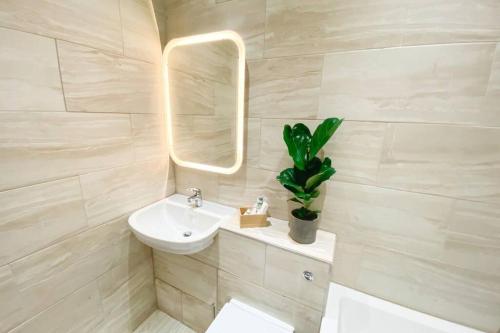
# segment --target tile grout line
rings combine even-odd
[[[63,97],[64,107],[65,105],[65,111],[68,112],[69,110],[67,103],[66,96],[63,79],[62,76],[61,55],[60,57],[59,45],[57,39],[54,39],[54,41],[58,66],[59,77],[61,85],[61,89]]]
[[[370,123],[393,124],[403,124],[421,126],[419,125],[438,126],[457,127],[481,129],[494,129],[492,130],[500,129],[500,124],[497,126],[489,126],[478,124],[457,123],[435,122],[406,121],[388,120],[353,119],[344,119],[344,122],[349,123]],[[262,129],[262,123],[268,121],[276,121],[280,120],[284,122],[302,121],[309,122],[321,121],[327,119],[326,117],[308,118],[304,118],[298,117],[294,118],[274,117],[262,117],[248,116],[247,119],[260,120]],[[95,114],[102,115],[107,115],[111,116],[116,115],[132,115],[157,116],[160,112],[106,112],[84,111],[68,111],[68,114],[95,115]],[[31,110],[15,110],[0,110],[0,116],[3,114],[15,113],[17,114],[21,113],[34,114],[65,114],[66,111],[38,110],[35,111]]]
[[[125,56],[125,51],[124,32],[123,22],[122,7],[122,1],[124,0],[118,0],[118,9],[120,20],[120,29],[121,37],[122,55]]]
[[[277,59],[292,58],[302,58],[321,55],[327,56],[332,55],[354,53],[376,51],[390,50],[401,49],[413,48],[436,47],[456,46],[461,45],[471,45],[500,44],[500,40],[483,40],[479,41],[467,41],[461,42],[439,43],[423,44],[401,45],[392,45],[384,47],[377,47],[356,49],[336,50],[325,51],[321,52],[303,53],[286,55],[282,55],[267,57],[260,59],[249,59],[248,62],[254,62]]]
[[[353,119],[345,119],[344,117],[344,122],[349,123],[371,123],[394,124],[420,125],[437,126],[460,127],[468,128],[489,129],[500,129],[500,124],[497,126],[489,126],[477,124],[457,123],[435,122],[408,121],[387,120]],[[327,119],[327,117],[307,118],[303,118],[299,117],[295,118],[273,117],[248,117],[248,119],[261,119],[261,121],[271,120],[275,121],[280,120],[284,122],[287,121],[297,121],[314,122],[318,122]]]
[[[57,246],[64,242],[88,232],[92,231],[96,229],[105,227],[112,223],[117,223],[121,219],[127,217],[131,213],[125,213],[127,214],[122,214],[107,221],[98,225],[90,226],[84,229],[79,230],[58,241],[48,244],[45,246],[20,258],[18,258],[0,267],[9,266],[20,261],[21,261],[30,256],[49,249],[53,247]]]
[[[86,200],[85,197],[82,183],[80,174],[79,176],[78,174],[77,178],[80,188],[81,199],[82,203],[82,207],[86,218],[87,226],[89,228],[90,228],[89,219],[90,219],[85,205]]]
[[[384,154],[384,151],[387,146],[388,137],[390,130],[390,124],[386,124],[384,130],[384,135],[381,144],[380,152],[379,152],[377,160],[377,166],[374,179],[374,186],[378,188],[383,188],[383,187],[379,185],[379,181],[380,171],[382,163],[382,159]]]
[[[97,279],[95,279],[81,286],[80,287],[61,298],[49,306],[37,312],[32,316],[20,323],[5,332],[7,333],[11,333],[15,332],[17,328],[21,327],[32,320],[36,318],[42,314],[50,310],[64,301],[73,295],[79,292],[83,289],[88,287],[92,284],[95,284],[96,289],[99,294],[99,298],[100,296],[99,289],[97,285]],[[103,310],[102,306],[101,297],[100,299],[100,303],[102,311]],[[103,322],[99,322],[99,324],[101,323]],[[104,311],[103,314],[104,316]]]
[[[94,49],[110,55],[119,56],[123,56],[120,52],[113,49],[111,49],[101,48],[101,47],[70,40],[58,37],[54,37],[53,35],[47,35],[31,31],[25,30],[20,29],[15,27],[3,26],[0,23],[0,29],[3,29],[15,31],[41,37],[41,38],[56,39],[60,41],[77,45]]]

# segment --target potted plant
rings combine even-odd
[[[302,123],[298,123],[293,126],[287,125],[284,126],[283,137],[288,149],[288,153],[293,161],[293,168],[288,168],[284,170],[277,176],[277,180],[288,190],[294,195],[291,200],[298,204],[298,207],[291,210],[289,225],[290,229],[289,236],[299,243],[308,244],[315,242],[318,227],[320,211],[311,209],[311,205],[320,194],[319,186],[325,181],[335,174],[335,169],[331,166],[332,160],[327,157],[323,158],[321,152],[322,148],[329,140],[342,123],[343,119],[333,118],[327,118],[316,129],[312,135],[307,126]]]

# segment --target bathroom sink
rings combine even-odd
[[[175,194],[167,198],[152,204],[137,211],[129,217],[129,226],[137,238],[142,242],[155,249],[176,254],[192,254],[201,251],[210,245],[218,231],[221,224],[227,219],[234,218],[237,211],[233,208],[207,201],[203,201],[202,207],[192,208],[187,202],[187,196]]]

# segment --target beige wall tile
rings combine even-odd
[[[161,12],[156,14],[156,19],[158,27],[159,36],[160,36],[161,49],[163,52],[163,50],[167,43],[167,32],[166,28],[167,24],[167,16],[166,12]]]
[[[166,283],[158,279],[155,280],[156,289],[158,304],[159,309],[177,320],[182,321],[182,292]]]
[[[293,163],[291,157],[289,157],[286,145],[283,139],[283,129],[286,124],[292,126],[297,123],[303,123],[314,131],[314,129],[321,122],[317,120],[279,119],[262,119],[261,124],[261,150],[260,167],[271,171],[279,172],[286,168],[291,167]]]
[[[404,255],[424,259],[430,258],[445,265],[452,265],[475,272],[493,275],[500,275],[500,267],[497,259],[500,254],[497,222],[500,211],[499,206],[460,200],[456,201],[451,198],[385,189],[376,187],[337,182],[329,184],[326,202],[331,203],[324,206],[321,228],[334,232],[343,243],[372,246],[394,251]]]
[[[310,0],[306,2],[299,0],[267,0],[266,32],[265,41],[265,56],[270,57],[324,53],[335,51],[398,46],[401,41],[401,34],[400,30],[406,14],[405,2],[394,0],[380,0],[367,2],[360,0]]]
[[[487,128],[408,124],[391,124],[388,131],[379,171],[378,180],[379,185],[405,190],[436,194],[493,203],[500,203],[500,179],[498,175],[500,171],[500,130],[495,128]]]
[[[168,196],[174,193],[175,193],[176,189],[175,167],[175,165],[171,159],[169,159],[168,162],[168,176],[166,192],[166,196]]]
[[[0,3],[0,25],[7,27],[78,43],[88,45],[118,53],[122,53],[122,41],[119,6],[119,0],[91,0],[85,1],[73,0],[61,1],[39,0],[26,0],[22,1],[12,0],[5,0]]]
[[[242,279],[259,285],[263,285],[264,277],[264,269],[266,258],[266,244],[225,231],[221,230],[218,235],[219,255],[219,268],[238,276]]]
[[[214,318],[214,306],[206,303],[190,295],[185,293],[158,279],[156,279],[156,287],[158,299],[158,305],[160,309],[172,317],[199,332],[204,332],[208,327]]]
[[[94,332],[100,321],[103,320],[103,315],[99,293],[95,282],[92,282],[77,291],[53,306],[47,309],[28,321],[8,332],[17,333],[32,333],[45,332],[49,333],[64,332]]]
[[[220,250],[219,241],[219,235],[217,234],[214,239],[213,243],[208,247],[201,251],[190,255],[190,257],[214,267],[217,268],[219,267]]]
[[[0,265],[6,264],[42,248],[73,233],[86,228],[87,224],[79,182],[77,177],[51,182],[8,191],[0,192]]]
[[[321,228],[333,232],[344,242],[382,247],[421,258],[436,258],[442,253],[447,239],[448,218],[453,209],[454,199],[393,190],[376,187],[333,181],[328,187],[326,202],[331,203],[324,206]]]
[[[187,256],[170,254],[165,252],[154,250],[155,276],[165,282],[186,293],[196,297],[201,300],[209,304],[214,304],[216,300],[217,286],[217,270],[213,267],[191,258]]]
[[[168,151],[165,132],[165,125],[163,113],[153,115],[145,114],[131,114],[132,138],[136,161],[142,161],[157,158],[166,158],[168,155]]]
[[[331,280],[334,282],[340,283],[351,288],[356,289],[355,287],[359,270],[363,256],[364,246],[359,244],[355,244],[348,241],[343,243],[343,237],[337,237],[334,252],[334,264],[332,265]],[[377,291],[373,291],[371,295],[378,295]]]
[[[187,294],[182,294],[182,309],[183,323],[190,327],[197,332],[202,333],[206,331],[214,319],[215,314],[215,310],[214,305],[210,305],[203,302],[194,297]]]
[[[160,111],[161,76],[158,65],[150,64],[145,62],[109,54],[90,48],[67,42],[57,41],[61,67],[61,74],[68,111],[132,113],[155,113]]]
[[[219,191],[218,202],[237,208],[240,207],[251,207],[259,196],[265,196],[269,202],[269,212],[274,217],[286,218],[287,214],[287,206],[288,192],[276,181],[277,172],[243,166],[239,171],[232,175],[220,175],[218,187]]]
[[[250,62],[248,63],[249,83],[249,117],[272,118],[316,118],[318,112],[319,96],[321,81],[323,61],[323,56],[312,56],[308,57],[296,57],[272,59],[266,59]]]
[[[106,298],[110,297],[121,288],[125,283],[138,274],[153,274],[152,256],[151,249],[139,241],[132,235],[129,236],[131,244],[128,250],[122,249],[125,254],[121,260],[121,262],[106,272],[97,279],[101,297]]]
[[[321,90],[319,113],[320,118],[336,115],[351,120],[397,121],[470,124],[477,125],[492,125],[491,121],[496,120],[495,125],[500,125],[500,118],[490,110],[481,110],[481,103],[485,97],[494,52],[496,44],[462,44],[383,49],[331,54],[325,56],[324,72]]]
[[[318,332],[321,319],[321,312],[297,303],[290,299],[279,295],[253,284],[244,281],[224,271],[219,271],[219,288],[218,307],[219,309],[233,297],[243,302],[269,314],[291,325],[295,328],[295,332],[299,333]]]
[[[213,115],[215,103],[214,87],[215,83],[207,79],[202,79],[198,77],[193,73],[186,73],[185,70],[191,67],[185,67],[184,72],[181,66],[181,70],[169,69],[169,94],[171,109],[175,115],[174,120],[177,120],[177,115]],[[193,66],[190,64],[186,64],[186,66]],[[176,126],[182,125],[182,121],[181,124],[176,124]]]
[[[2,160],[0,167],[0,191],[80,174],[98,169],[122,165],[133,161],[133,154],[130,135],[131,129],[128,115],[83,114],[56,112],[39,112],[35,113],[23,112],[5,112],[0,114],[0,153]]]
[[[487,89],[485,97],[481,101],[481,114],[483,117],[487,117],[488,123],[494,125],[498,124],[498,120],[499,114],[497,110],[500,103],[500,43],[497,44],[490,75]]]
[[[498,205],[486,204],[475,202],[461,200],[457,200],[454,206],[454,209],[449,218],[450,222],[450,230],[463,234],[470,234],[471,236],[485,239],[490,238],[494,239],[499,237],[498,228],[499,228],[498,221],[500,218],[500,208]]]
[[[181,167],[175,165],[175,177],[176,191],[183,194],[190,195],[190,192],[186,189],[193,187],[201,188],[202,192],[203,198],[208,200],[217,201],[218,195],[218,190],[217,183],[219,175],[212,173]]]
[[[103,226],[89,230],[57,244],[16,261],[10,264],[16,287],[19,292],[19,298],[23,307],[21,313],[24,320],[28,319],[37,313],[49,307],[89,283],[95,280],[101,275],[124,261],[134,257],[133,253],[137,252],[133,245],[133,240],[125,219],[121,219]]]
[[[122,17],[124,52],[125,55],[130,57],[144,60],[150,62],[161,63],[161,46],[159,36],[158,28],[155,21],[154,9],[150,0],[120,0],[120,12]]]
[[[498,314],[500,310],[499,296],[500,286],[498,276],[481,274],[428,260],[419,259],[394,252],[373,247],[361,247],[348,244],[347,249],[342,241],[337,243],[337,264],[333,265],[334,270],[333,279],[338,282],[359,290],[416,310],[486,331],[495,331],[500,325]]]
[[[491,69],[490,79],[488,85],[487,94],[495,95],[498,98],[500,94],[500,43],[497,43],[492,66]]]
[[[466,1],[461,3],[451,0],[424,0],[422,1],[407,1],[407,17],[403,29],[403,38],[402,43],[407,45],[426,44],[455,43],[463,42],[500,40],[500,25],[498,18],[500,15],[500,5],[497,1],[482,0],[470,2]]]
[[[165,14],[166,16],[166,9],[167,1],[165,0],[153,0],[152,2],[154,11],[157,16],[156,15],[157,20],[159,15],[160,17],[160,14]]]
[[[318,261],[299,255],[271,246],[267,246],[266,254],[265,275],[265,279],[264,286],[282,295],[290,297],[299,302],[321,311],[323,310],[330,280],[330,265],[326,263]],[[314,281],[307,281],[303,275],[304,271],[311,271],[314,275]]]
[[[357,183],[372,184],[376,182],[378,167],[383,147],[384,138],[388,127],[385,123],[363,122],[357,122],[345,121],[338,130],[324,149],[325,156],[330,157],[337,172],[333,177],[334,180],[345,181]],[[339,117],[334,114],[329,116]]]
[[[168,39],[184,36],[206,33],[229,29],[238,32],[244,39],[248,58],[251,59],[261,58],[263,54],[264,42],[264,35],[266,8],[266,0],[234,0],[221,3],[215,3],[210,0],[195,0],[193,1],[183,2],[175,1],[166,3],[167,21],[167,29]],[[195,26],[191,22],[196,22]]]
[[[333,179],[368,184],[375,183],[387,125],[383,123],[345,121],[324,149],[325,155],[331,158],[337,171]],[[286,145],[282,138],[283,128],[285,124],[293,125],[300,122],[305,124],[313,131],[320,124],[319,120],[312,121],[287,119],[263,119],[261,130],[261,158],[260,167],[275,171],[280,171],[291,166],[293,162],[288,154]],[[328,115],[333,117],[338,115]]]
[[[108,332],[114,332],[118,333],[127,332],[131,333],[156,310],[156,294],[153,273],[152,263],[150,262],[146,265],[141,265],[139,270],[111,294],[107,296],[103,296],[102,305],[103,303],[104,320],[101,326]]]
[[[152,161],[137,163],[122,167],[87,174],[80,176],[80,180],[82,188],[85,205],[85,209],[88,219],[89,225],[99,225],[119,216],[130,213],[136,210],[161,199],[165,197],[165,192],[167,175],[166,171],[165,160],[152,160]]]
[[[245,133],[246,135],[246,139],[244,149],[246,155],[243,163],[249,166],[254,167],[258,167],[260,160],[260,147],[261,125],[261,120],[258,118],[246,118],[246,129]]]
[[[158,65],[123,57],[123,40],[119,0],[59,1],[6,1],[0,3],[0,42],[3,46],[0,58],[0,185],[0,249],[0,332],[131,332],[156,306],[151,250],[132,236],[124,217],[100,227],[84,231],[88,226],[81,188],[78,175],[130,164],[135,161],[154,158],[154,134],[145,135],[148,120],[126,114],[105,115],[97,112],[138,113],[159,113],[161,77]],[[146,176],[136,176],[128,190],[139,192],[143,200],[160,186],[164,187],[164,181],[157,181],[152,187],[151,172]],[[129,26],[128,22],[144,20],[135,9],[131,13],[125,5],[127,40],[139,25]],[[93,224],[108,222],[106,207],[95,205]],[[123,188],[104,189],[110,196],[105,204],[113,205],[113,194],[123,200]],[[63,74],[68,94],[65,102],[59,65],[65,66]],[[106,301],[113,311],[103,312],[101,295]],[[56,112],[65,110],[67,101],[71,111],[90,111],[94,113]],[[139,275],[150,280],[148,287],[141,285]],[[128,186],[115,178],[106,183]],[[131,56],[129,47],[127,43],[126,55]]]
[[[461,200],[457,200],[449,218],[449,226],[447,232],[448,238],[445,244],[444,250],[438,258],[440,261],[460,267],[482,273],[500,276],[500,264],[498,260],[500,253],[500,223],[500,205],[486,204]]]
[[[180,160],[223,167],[227,168],[233,166],[236,158],[235,149],[236,145],[235,126],[234,120],[230,117],[216,116],[212,117],[198,116],[176,116],[173,121],[173,128],[175,135],[173,145],[176,155]]]
[[[451,0],[426,1],[405,1],[379,0],[368,3],[358,0],[354,1],[342,0],[316,0],[305,3],[298,0],[268,0],[267,5],[266,34],[266,45],[265,56],[269,57],[331,52],[335,51],[378,48],[405,45],[436,44],[466,42],[496,41],[500,40],[500,25],[496,19],[500,13],[500,7],[495,1],[483,0],[472,3],[457,3]]]
[[[0,28],[0,42],[2,49],[0,56],[0,111],[12,111],[16,110],[33,111],[65,111],[64,99],[59,75],[59,71],[55,41],[51,39],[13,30]],[[0,18],[1,14],[1,3],[0,5]]]
[[[223,40],[209,43],[190,45],[184,45],[181,47],[176,47],[169,55],[169,69],[184,72],[199,79],[213,81],[227,85],[231,85],[235,83],[236,76],[234,72],[237,67],[238,55],[238,49],[236,44],[230,40]]]
[[[9,266],[5,264],[5,266],[0,267],[0,307],[2,310],[0,313],[0,331],[5,332],[23,322],[26,318],[23,307],[23,300],[19,291],[16,286],[15,278]]]
[[[117,238],[115,242],[116,243],[115,256],[113,268],[111,273],[114,281],[123,281],[127,278],[134,272],[136,268],[144,264],[148,264],[152,259],[152,249],[138,240],[129,230],[128,234],[126,233],[123,239]]]

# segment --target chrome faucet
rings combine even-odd
[[[203,203],[202,194],[201,189],[197,188],[188,188],[187,190],[191,192],[192,194],[191,196],[187,198],[187,201],[190,206],[194,208],[201,207]]]

